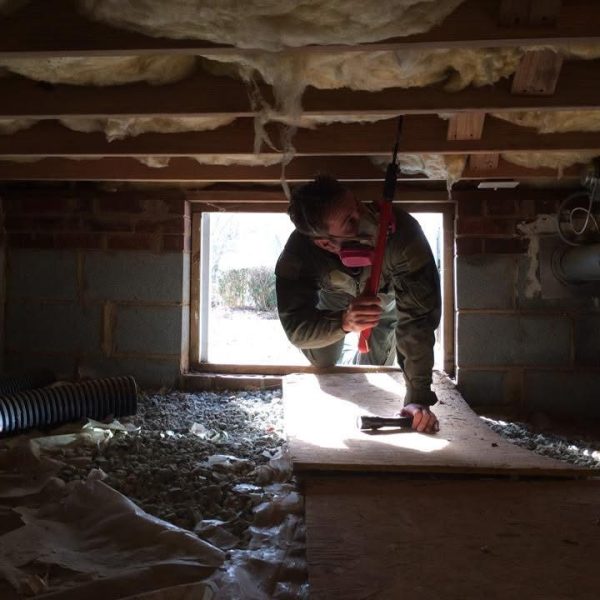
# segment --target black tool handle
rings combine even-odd
[[[357,420],[358,428],[362,430],[374,429],[378,429],[382,427],[391,427],[410,428],[412,425],[412,417],[408,416],[398,417],[390,417],[368,416],[359,416]]]

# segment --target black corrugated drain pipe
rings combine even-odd
[[[84,418],[103,420],[110,416],[119,417],[135,414],[137,407],[137,385],[133,377],[128,376],[92,380],[79,383],[66,383],[38,389],[34,389],[0,397],[0,434],[13,433],[37,427],[50,427]]]

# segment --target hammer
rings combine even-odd
[[[390,417],[370,416],[365,415],[357,417],[357,427],[361,430],[376,430],[382,427],[411,428],[412,424],[412,417],[408,416],[396,417]]]

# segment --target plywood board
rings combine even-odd
[[[434,385],[439,401],[434,410],[440,421],[440,433],[430,435],[405,430],[383,430],[373,433],[360,432],[355,425],[357,416],[363,414],[391,416],[398,412],[403,404],[405,389],[401,372],[327,375],[299,374],[284,377],[283,394],[286,427],[293,464],[296,471],[318,470],[385,471],[544,475],[558,476],[589,475],[592,471],[541,456],[512,444],[493,432],[468,406],[450,380],[444,375],[435,373]]]
[[[382,476],[345,476],[340,478],[310,478],[306,484],[307,553],[311,600],[395,600],[403,598],[414,600],[516,599],[541,600],[596,600],[600,587],[600,571],[597,564],[600,548],[599,507],[600,481],[525,482],[495,481],[412,481]]]

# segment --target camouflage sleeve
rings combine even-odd
[[[435,330],[439,324],[441,312],[441,297],[438,271],[428,243],[418,224],[413,234],[408,240],[404,239],[402,245],[392,246],[391,267],[396,299],[397,315],[396,340],[398,359],[402,367],[407,388],[404,404],[413,403],[431,405],[438,401],[435,393],[430,389],[434,359]]]
[[[342,311],[317,310],[319,288],[316,279],[308,274],[303,273],[301,260],[289,253],[284,252],[279,259],[276,268],[276,288],[278,311],[280,321],[287,336],[293,345],[300,349],[311,349],[323,347],[333,343],[344,337],[345,333],[342,328]]]

